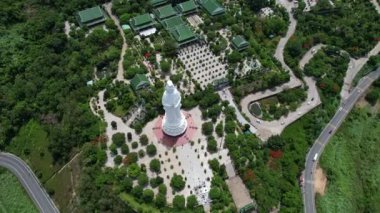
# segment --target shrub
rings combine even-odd
[[[180,195],[176,195],[173,200],[173,207],[178,210],[183,210],[185,207],[185,200],[184,196]]]
[[[147,153],[149,156],[153,156],[156,155],[157,151],[156,147],[154,146],[156,145],[150,144],[149,144],[146,149]]]
[[[174,174],[174,175],[171,180],[170,185],[173,189],[173,190],[178,191],[179,191],[183,190],[185,186],[185,182],[182,176],[180,175]]]
[[[125,155],[129,153],[129,148],[127,144],[123,144],[121,147],[121,153]]]
[[[132,149],[137,149],[138,147],[138,142],[134,141],[133,143],[132,141]]]
[[[116,165],[120,165],[122,161],[122,157],[119,155],[118,155],[114,158],[114,162]]]
[[[203,123],[202,126],[202,133],[207,136],[211,136],[213,132],[213,126],[212,122],[205,122],[207,123]]]
[[[149,141],[147,135],[143,134],[143,136],[142,134],[139,140],[140,144],[143,146],[147,145]]]
[[[114,143],[117,147],[121,147],[123,143],[124,145],[125,141],[125,134],[123,133],[115,133],[112,137],[113,145]]]
[[[153,159],[152,161],[151,159],[149,166],[151,171],[156,172],[156,173],[160,172],[160,165],[161,165],[159,160],[157,159]]]

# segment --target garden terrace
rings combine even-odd
[[[239,51],[242,51],[248,48],[249,47],[249,43],[247,42],[243,36],[239,35],[234,37],[233,38],[231,44],[233,48]]]
[[[89,8],[78,12],[76,17],[78,22],[80,26],[85,26],[89,27],[105,22],[106,18],[104,13],[102,9],[98,6],[94,6],[96,7]]]
[[[216,16],[221,15],[225,13],[225,8],[221,5],[215,0],[198,0],[198,1],[200,5],[208,14],[212,16]]]
[[[165,19],[172,17],[177,15],[176,10],[175,12],[174,8],[170,5],[169,4],[162,7],[154,9],[153,12],[157,20],[162,21]]]
[[[151,14],[147,13],[135,17],[129,20],[130,24],[130,25],[132,29],[136,32],[139,32],[148,28],[153,27],[155,23],[153,19],[150,15]]]
[[[189,1],[184,2],[176,5],[176,8],[179,13],[183,15],[187,15],[195,13],[199,12],[198,11],[197,6],[193,0],[189,0]]]

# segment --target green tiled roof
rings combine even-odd
[[[245,40],[243,36],[239,35],[234,37],[233,36],[232,42],[232,46],[236,49],[241,50],[247,48],[249,45],[249,43]]]
[[[175,16],[164,20],[163,22],[162,20],[162,26],[163,24],[164,28],[168,30],[172,28],[180,25],[184,25],[185,23],[182,18],[178,16]]]
[[[131,26],[133,30],[138,31],[141,29],[143,29],[152,26],[154,23],[154,21],[150,15],[151,14],[146,13],[135,17],[131,19],[130,20],[130,26]]]
[[[176,15],[176,12],[173,7],[169,4],[167,5],[166,5],[162,7],[158,8],[153,11],[156,17],[157,18],[161,20],[168,18],[169,18]]]
[[[189,42],[194,41],[198,39],[196,35],[191,29],[189,26],[185,25],[179,25],[170,30],[170,32],[171,34],[178,43],[180,45],[185,44]]]
[[[224,7],[221,5],[215,0],[199,0],[200,5],[211,15],[214,16],[219,15],[224,13],[225,11]]]
[[[131,80],[131,85],[132,87],[135,91],[140,89],[148,85],[150,85],[149,81],[145,75],[143,74],[136,74]]]
[[[88,26],[90,26],[99,22],[100,21],[105,21],[105,17],[103,12],[101,8],[98,6],[94,6],[96,7],[89,8],[78,12],[78,21],[79,21],[81,25],[85,24]]]
[[[195,11],[197,10],[197,6],[193,0],[189,0],[189,1],[184,2],[176,5],[176,7],[179,12],[184,14]]]
[[[149,4],[150,4],[154,7],[159,6],[168,2],[167,0],[149,0]]]

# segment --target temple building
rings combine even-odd
[[[97,6],[90,8],[80,11],[76,14],[76,17],[78,22],[81,27],[84,26],[90,27],[99,24],[104,23],[106,19],[106,17],[103,10],[99,7],[101,6]]]

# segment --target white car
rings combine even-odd
[[[310,105],[312,103],[309,101],[308,100],[307,105]]]
[[[314,54],[316,51],[316,49],[314,48],[310,51]]]
[[[281,125],[284,125],[286,123],[283,121],[282,120]]]
[[[261,121],[257,119],[256,122],[260,124],[261,124]]]

